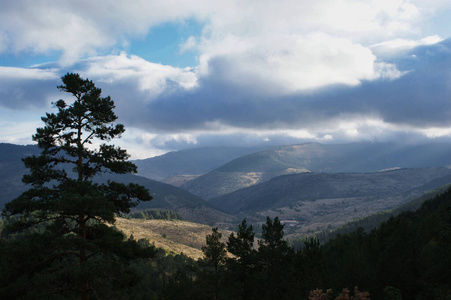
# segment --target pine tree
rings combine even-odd
[[[105,172],[121,174],[136,172],[136,165],[126,160],[130,157],[125,150],[105,143],[121,136],[125,129],[123,125],[113,123],[118,119],[114,112],[115,105],[110,97],[101,97],[101,89],[97,88],[91,80],[81,78],[78,74],[69,73],[62,77],[63,84],[57,88],[74,96],[74,102],[68,105],[63,99],[53,103],[57,113],[48,113],[42,119],[46,126],[39,128],[33,138],[42,150],[41,156],[30,156],[23,160],[30,173],[22,177],[25,183],[31,185],[30,189],[4,207],[3,216],[19,216],[21,220],[15,223],[15,229],[31,228],[41,224],[46,224],[45,231],[40,233],[41,241],[45,241],[44,248],[34,253],[41,256],[28,275],[43,278],[45,269],[58,269],[60,283],[43,281],[48,293],[69,293],[75,289],[82,299],[89,299],[90,294],[99,292],[94,288],[94,282],[99,282],[103,286],[108,286],[105,282],[118,279],[112,275],[122,258],[130,258],[137,253],[139,246],[133,241],[124,241],[124,236],[106,224],[114,224],[116,214],[128,213],[140,201],[152,200],[150,194],[142,185],[111,182],[100,184],[94,181],[95,176]],[[53,278],[47,271],[48,279]],[[104,264],[108,260],[108,267]]]
[[[234,284],[237,288],[236,297],[240,297],[242,299],[250,299],[252,291],[251,286],[252,275],[251,272],[256,262],[256,251],[253,247],[255,234],[252,225],[248,226],[246,220],[244,219],[238,228],[237,234],[231,233],[227,242],[227,251],[236,256],[228,261],[228,270],[234,280]]]
[[[264,298],[273,299],[281,299],[285,298],[290,284],[290,275],[287,271],[292,264],[291,261],[293,259],[294,251],[283,238],[284,234],[284,225],[280,223],[278,217],[275,217],[273,221],[268,217],[266,223],[262,225],[262,239],[257,243],[259,244],[258,255],[259,262],[262,268],[262,279],[265,283],[266,294]]]
[[[252,225],[248,226],[246,220],[244,219],[238,228],[237,235],[233,233],[230,234],[227,244],[227,250],[232,254],[236,256],[237,260],[244,264],[248,264],[248,261],[251,255],[255,254],[255,250],[253,249],[254,239],[255,233],[254,233]]]
[[[218,299],[219,289],[219,268],[220,264],[224,262],[226,255],[226,246],[222,241],[221,243],[222,233],[219,232],[217,227],[212,228],[212,234],[206,236],[206,245],[201,248],[202,251],[208,264],[212,265],[214,268],[214,278],[213,289],[214,287],[213,293],[214,299]]]

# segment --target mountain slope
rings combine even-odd
[[[424,202],[434,198],[441,194],[445,193],[451,187],[451,183],[443,186],[436,189],[430,191],[410,201],[395,208],[382,211],[364,218],[359,219],[346,224],[332,231],[325,231],[318,235],[319,239],[323,242],[327,241],[333,238],[339,234],[341,235],[349,233],[357,230],[361,228],[368,233],[380,226],[384,222],[404,212],[413,212],[419,209]]]
[[[306,172],[321,172],[334,173],[355,172],[359,173],[366,172],[374,172],[395,167],[408,168],[438,167],[451,165],[451,158],[449,154],[451,150],[451,144],[409,145],[402,146],[394,144],[361,143],[349,144],[328,144],[308,143],[299,145],[282,146],[250,154],[236,159],[210,172],[184,184],[181,187],[207,200],[230,193],[239,189],[260,183],[281,175]]]
[[[254,224],[263,221],[268,216],[273,218],[277,216],[287,224],[286,229],[287,236],[291,238],[320,232],[324,230],[336,228],[354,220],[388,209],[394,208],[433,189],[451,182],[451,170],[444,168],[424,168],[420,169],[402,169],[384,172],[357,174],[344,173],[340,174],[324,173],[307,173],[281,176],[264,183],[238,190],[234,192],[211,200],[210,202],[220,209],[232,214],[236,214],[240,217],[245,217]]]
[[[202,148],[188,149],[177,151],[167,153],[163,155],[151,158],[133,161],[138,167],[138,174],[148,178],[160,181],[169,177],[188,175],[202,175],[238,157],[260,150],[261,148],[251,147],[253,148],[237,147],[204,147]]]
[[[146,238],[157,247],[163,248],[170,252],[178,254],[183,253],[188,256],[197,259],[204,257],[200,247],[205,246],[205,239],[206,235],[211,234],[211,226],[180,220],[154,220],[132,219],[117,218],[115,225],[128,236],[132,235],[136,239]],[[231,232],[223,230],[219,230],[223,233],[222,242],[225,243]]]
[[[363,230],[359,229],[351,233],[338,236],[321,247],[321,256],[328,267],[326,276],[330,286],[344,286],[350,282],[371,292],[371,299],[387,299],[385,292],[388,286],[400,295],[391,299],[410,299],[449,299],[451,288],[451,189],[425,202],[416,212],[405,212],[382,223],[380,227],[367,234]]]
[[[233,213],[258,211],[285,206],[301,201],[311,201],[320,199],[367,197],[382,198],[415,191],[415,189],[424,190],[423,186],[436,179],[441,179],[445,182],[451,182],[451,170],[446,168],[425,168],[423,169],[403,169],[381,172],[360,174],[356,173],[308,173],[280,176],[262,184],[239,190],[233,193],[213,199],[209,202],[226,211]]]
[[[173,210],[181,215],[184,219],[199,222],[212,223],[222,221],[227,221],[234,218],[216,210],[202,199],[184,190],[171,185],[159,182],[143,177],[130,174],[119,175],[106,173],[96,178],[96,181],[103,182],[110,180],[126,183],[133,182],[145,186],[150,192],[153,197],[153,201],[140,203],[135,209],[144,209],[153,208]],[[22,183],[22,177],[27,170],[22,163],[21,158],[31,155],[39,155],[40,150],[36,145],[26,146],[20,146],[8,144],[0,144],[0,185],[2,188],[0,191],[0,209],[3,209],[4,204],[15,198],[28,189],[26,185]]]
[[[4,203],[13,199],[20,195],[21,192],[25,190],[22,182],[22,178],[26,171],[26,169],[21,159],[31,155],[37,155],[42,151],[36,146],[30,145],[24,146],[2,143],[0,143],[0,210],[3,209]]]

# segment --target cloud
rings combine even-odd
[[[59,77],[56,70],[29,69],[9,67],[0,67],[0,106],[23,110],[33,107],[42,107],[48,100],[49,95],[54,94],[53,90],[58,84]]]
[[[315,32],[341,37],[359,43],[370,36],[380,41],[381,37],[394,36],[401,33],[411,33],[416,31],[415,25],[422,21],[422,12],[425,4],[420,1],[413,2],[404,0],[386,0],[361,1],[345,0],[338,2],[333,0],[309,1],[292,0],[251,2],[234,0],[230,1],[217,1],[195,0],[189,2],[180,0],[162,1],[110,1],[106,0],[90,1],[86,0],[53,2],[46,0],[35,3],[24,0],[11,1],[2,0],[0,15],[0,35],[4,41],[0,51],[9,51],[15,53],[26,51],[42,54],[47,54],[53,51],[61,51],[60,63],[67,66],[88,55],[95,55],[112,49],[120,49],[134,39],[145,37],[153,27],[167,23],[182,23],[190,18],[206,23],[199,48],[204,55],[212,56],[210,50],[220,44],[230,35],[240,38],[254,38],[258,40],[267,35],[302,35]],[[427,2],[429,10],[439,5],[443,7],[443,3]],[[186,46],[193,47],[191,38]]]
[[[359,86],[333,85],[317,90],[294,92],[287,94],[266,92],[271,88],[271,84],[257,85],[253,88],[232,80],[219,74],[211,75],[215,72],[220,72],[229,66],[221,61],[212,63],[213,68],[207,77],[200,77],[198,86],[187,93],[163,94],[142,109],[148,117],[148,126],[161,130],[176,131],[182,128],[186,130],[197,130],[201,128],[212,131],[222,131],[221,126],[230,126],[240,128],[260,128],[264,129],[279,128],[283,129],[304,128],[311,128],[334,121],[350,119],[363,115],[380,119],[389,124],[410,124],[414,126],[449,126],[451,109],[449,104],[451,69],[450,60],[451,54],[450,39],[442,43],[420,48],[396,59],[402,67],[401,72],[391,64],[377,64],[379,70],[371,75],[379,74],[376,79],[361,80]]]
[[[35,3],[24,0],[11,1],[2,0],[0,15],[0,36],[6,36],[8,43],[7,47],[2,47],[3,51],[8,50],[13,53],[28,51],[40,54],[48,54],[54,51],[60,51],[62,54],[59,61],[63,66],[69,66],[75,63],[78,59],[97,54],[113,47],[119,47],[134,38],[145,36],[152,27],[167,22],[180,22],[191,17],[196,9],[192,2],[175,1],[110,1],[106,0],[90,1],[86,0],[76,1],[61,1],[57,2],[45,0]],[[174,8],[174,3],[178,9]]]
[[[386,41],[373,45],[370,48],[374,53],[380,57],[385,57],[393,55],[398,55],[402,52],[406,52],[416,47],[423,45],[432,45],[443,41],[443,39],[437,35],[434,35],[423,38],[419,40],[414,40],[398,39]]]
[[[220,45],[215,45],[219,48],[209,53],[210,57],[202,56],[200,70],[210,77],[217,77],[232,84],[246,86],[251,89],[255,86],[270,88],[264,92],[282,94],[291,93],[303,90],[317,88],[329,85],[342,84],[354,86],[359,84],[363,80],[370,80],[378,77],[374,64],[376,58],[369,49],[341,38],[337,38],[321,33],[316,33],[307,35],[271,36],[258,41],[230,37],[224,40]]]
[[[450,40],[441,39],[449,35],[449,20],[443,20],[441,35],[427,30],[436,27],[433,16],[451,9],[449,1],[400,0],[342,1],[329,0],[311,1],[288,0],[276,1],[209,1],[205,0],[181,1],[60,1],[57,6],[53,1],[40,1],[39,5],[24,0],[12,1],[0,0],[0,53],[14,56],[43,54],[57,57],[56,63],[38,65],[32,68],[0,68],[0,106],[10,112],[27,111],[27,118],[39,111],[36,119],[51,109],[49,103],[64,96],[56,88],[60,77],[70,70],[90,79],[115,101],[120,122],[125,124],[129,132],[123,137],[142,157],[145,150],[138,150],[139,145],[157,154],[164,150],[221,143],[236,145],[291,143],[311,140],[325,142],[383,139],[401,135],[446,138],[449,134],[451,110],[449,104],[451,69]],[[177,41],[181,53],[190,53],[198,58],[199,65],[184,69],[148,61],[126,51],[136,39],[145,39],[153,28],[169,23],[183,30],[186,20],[194,20],[203,26],[201,33],[187,34],[184,41]],[[9,128],[21,128],[11,117],[6,124]]]
[[[127,56],[124,52],[119,55],[112,55],[101,57],[95,57],[80,62],[77,66],[84,73],[105,83],[116,83],[120,82],[124,84],[134,82],[138,90],[146,94],[150,97],[156,97],[164,91],[170,89],[174,84],[183,89],[193,89],[197,84],[197,77],[193,70],[188,68],[182,69],[150,62],[136,56]]]
[[[380,139],[404,132],[410,132],[432,138],[435,128],[443,128],[445,133],[434,135],[444,137],[451,126],[451,108],[449,104],[451,69],[451,39],[437,44],[419,47],[395,59],[401,70],[388,63],[373,63],[373,70],[368,79],[360,79],[358,85],[339,84],[329,85],[319,89],[285,92],[286,88],[280,88],[269,78],[263,85],[242,84],[239,80],[229,80],[227,65],[222,68],[223,60],[211,61],[209,74],[195,69],[181,69],[147,62],[138,57],[123,54],[92,58],[81,61],[73,67],[82,75],[90,79],[115,101],[120,122],[124,123],[134,137],[126,137],[130,144],[153,145],[157,150],[198,145],[220,140],[235,144],[290,142],[311,140],[324,142]],[[54,88],[60,83],[56,79],[67,70],[2,68],[5,78],[10,78],[0,89],[22,86],[27,92],[27,97],[21,97],[22,105],[35,105],[40,102],[41,114],[49,110],[49,91],[54,91],[52,101],[64,96]],[[11,101],[2,104],[11,107],[15,102]],[[279,88],[279,92],[274,92],[274,87]],[[14,77],[18,81],[11,85]]]

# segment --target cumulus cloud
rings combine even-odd
[[[105,83],[132,82],[136,83],[138,90],[146,93],[152,97],[155,97],[171,88],[171,84],[175,84],[179,87],[186,89],[193,89],[197,84],[197,77],[193,70],[189,68],[181,69],[170,66],[153,63],[136,56],[127,56],[124,52],[119,55],[112,55],[101,57],[96,57],[82,61],[79,65],[84,73]]]
[[[209,52],[210,57],[202,56],[200,69],[202,74],[221,79],[237,85],[243,85],[249,87],[258,86],[258,88],[267,87],[274,93],[280,94],[291,93],[303,90],[312,89],[334,84],[357,85],[363,80],[378,78],[375,62],[376,58],[369,49],[345,39],[337,38],[321,33],[314,33],[305,35],[271,36],[258,41],[231,37],[224,39],[220,45],[215,45],[219,49]]]

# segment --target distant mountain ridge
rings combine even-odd
[[[132,161],[138,166],[138,174],[151,179],[161,181],[167,178],[186,175],[202,175],[232,160],[247,154],[255,152],[262,149],[261,147],[204,147],[200,148],[196,148],[170,152],[163,155],[150,158]]]
[[[326,173],[357,173],[376,172],[384,169],[403,168],[445,167],[451,165],[451,144],[406,145],[370,143],[336,144],[307,143],[299,145],[280,146],[239,157],[208,173],[185,183],[181,187],[207,200],[222,196],[243,188],[267,181],[278,176],[305,172]]]
[[[451,170],[442,167],[434,168],[400,169],[385,172],[365,173],[306,173],[280,176],[263,183],[241,189],[229,194],[214,198],[209,201],[219,209],[229,214],[245,217],[254,224],[264,221],[267,215],[272,218],[279,217],[286,225],[287,237],[297,237],[310,234],[315,234],[341,226],[349,222],[389,209],[393,209],[425,193],[451,183]]]
[[[392,197],[408,193],[421,194],[432,189],[431,182],[437,182],[435,188],[451,182],[451,170],[447,168],[440,168],[401,169],[383,172],[367,173],[308,173],[280,176],[267,182],[233,192],[223,196],[211,199],[211,203],[229,213],[255,212],[292,205],[299,202],[312,201],[319,199],[350,198],[360,198],[371,197],[375,199],[379,198]]]

